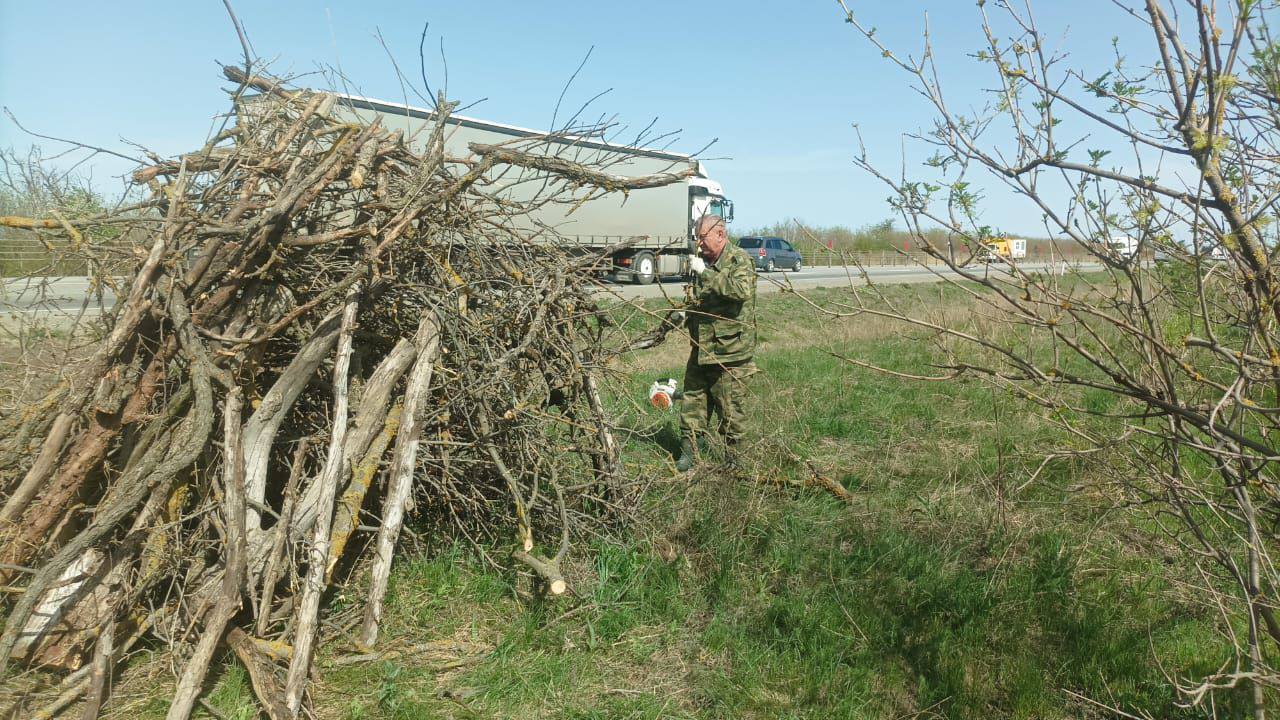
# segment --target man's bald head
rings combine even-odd
[[[696,231],[699,236],[705,234],[718,225],[724,226],[724,219],[720,216],[712,214],[704,214],[699,219],[696,226]]]
[[[706,214],[699,218],[695,226],[695,235],[701,255],[710,262],[715,262],[719,257],[728,241],[727,232],[724,219],[718,215]]]

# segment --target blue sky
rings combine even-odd
[[[588,117],[614,116],[637,131],[656,117],[659,131],[681,131],[672,149],[691,152],[717,140],[705,154],[709,171],[736,202],[739,230],[796,217],[815,224],[867,225],[890,216],[886,187],[853,166],[855,121],[878,163],[896,174],[902,162],[902,134],[928,124],[928,107],[847,23],[834,0],[804,2],[490,3],[430,2],[255,2],[233,1],[258,56],[271,59],[278,75],[338,66],[360,94],[398,101],[405,99],[387,54],[374,35],[379,29],[400,67],[417,82],[419,36],[428,21],[426,67],[433,86],[441,86],[447,66],[449,96],[466,104],[487,97],[465,114],[538,129],[549,128],[558,96],[589,49],[592,55],[567,92],[561,117],[604,90],[610,92],[592,103]],[[136,154],[132,141],[166,156],[197,148],[227,103],[216,62],[238,63],[240,46],[220,0],[105,2],[0,0],[0,100],[28,129]],[[983,103],[982,89],[994,82],[989,70],[966,56],[983,46],[975,4],[969,0],[850,1],[850,6],[892,46],[908,51],[918,49],[926,12],[949,95],[958,105]],[[1069,44],[1073,63],[1097,70],[1110,63],[1110,38],[1118,35],[1144,57],[1150,40],[1108,0],[1039,0],[1035,12],[1052,45]],[[992,225],[1037,234],[1040,213],[992,188],[987,211]],[[92,169],[99,187],[118,188],[125,161],[96,159]],[[34,141],[0,117],[0,146],[24,149]],[[908,147],[909,165],[927,154]]]

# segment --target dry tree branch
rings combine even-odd
[[[417,465],[417,456],[424,411],[425,398],[431,382],[439,339],[437,321],[428,313],[423,315],[414,344],[415,361],[406,387],[401,427],[397,436],[382,523],[376,543],[374,564],[371,573],[371,586],[361,629],[360,641],[363,646],[370,647],[376,642],[382,611],[382,604],[389,577],[392,553],[397,541],[412,482],[412,474]]]
[[[321,488],[319,504],[320,511],[308,552],[307,572],[295,622],[293,651],[285,686],[285,705],[295,716],[300,709],[305,681],[310,670],[321,596],[326,587],[325,579],[329,558],[329,531],[340,478],[345,468],[342,453],[346,439],[348,423],[349,372],[357,312],[361,298],[360,285],[357,281],[348,293],[341,321],[332,384],[334,392],[331,433],[326,461],[316,482]]]

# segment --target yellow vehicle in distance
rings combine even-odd
[[[1026,257],[1027,249],[1027,241],[1021,238],[999,237],[984,242],[982,250],[978,253],[978,260],[987,263],[1022,259]]]

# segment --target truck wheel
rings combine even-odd
[[[642,252],[635,255],[632,262],[633,274],[633,283],[640,285],[646,285],[652,283],[656,276],[656,262],[653,254],[648,252]]]
[[[767,262],[765,269],[765,272],[773,273],[776,270],[776,266],[774,261],[771,257]]]

